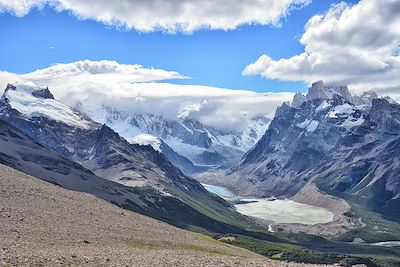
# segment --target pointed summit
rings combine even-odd
[[[293,108],[297,108],[301,106],[303,103],[307,101],[306,95],[305,97],[302,93],[297,92],[299,93],[296,93],[292,101],[291,105]]]
[[[48,88],[48,87],[40,89],[39,89],[32,91],[32,95],[38,98],[49,99],[54,99],[54,97],[53,95]]]
[[[338,95],[342,97],[347,101],[353,103],[353,99],[349,91],[348,87],[343,85],[341,86],[326,86],[323,81],[317,81],[312,84],[308,91],[307,96],[306,95],[307,100],[322,99],[333,99],[334,95]]]
[[[354,101],[354,104],[357,106],[366,106],[371,107],[372,105],[373,100],[378,98],[378,96],[376,92],[374,91],[367,91],[369,92],[364,92],[362,95],[353,97]]]

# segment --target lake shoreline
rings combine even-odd
[[[251,217],[265,222],[269,225],[267,230],[275,232],[280,231],[291,233],[300,233],[305,232],[314,235],[326,237],[330,237],[339,235],[351,230],[357,229],[366,225],[358,218],[351,218],[345,215],[351,210],[351,206],[344,200],[327,194],[322,192],[313,184],[309,184],[296,194],[289,199],[294,202],[311,206],[314,208],[321,208],[330,212],[333,214],[333,218],[330,222],[318,221],[313,221],[317,224],[305,224],[300,221],[291,221],[286,223],[278,222],[274,218],[270,219]],[[231,190],[224,186],[213,185],[214,188],[226,190],[230,193],[230,197],[224,199],[235,206],[243,204],[242,201],[246,203],[250,202],[254,203],[259,202],[260,198],[240,197]],[[270,202],[286,200],[288,199],[270,198]],[[211,193],[218,193],[218,190],[213,192]],[[266,202],[266,197],[262,199]]]
[[[334,217],[334,214],[327,210],[319,207],[301,203],[286,199],[278,199],[274,197],[268,198],[250,198],[240,197],[226,187],[207,184],[201,184],[210,192],[216,194],[233,204],[238,212],[244,215],[273,222],[276,224],[283,223],[313,225],[323,223],[328,223],[332,221]],[[272,226],[269,226],[270,230],[272,230]]]

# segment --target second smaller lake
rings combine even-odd
[[[221,186],[211,185],[202,183],[203,187],[208,191],[221,197],[227,200],[237,197],[233,192],[226,188]]]

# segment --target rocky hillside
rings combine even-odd
[[[5,266],[116,266],[264,266],[307,266],[305,265],[272,261],[245,250],[221,243],[205,236],[176,228],[156,220],[135,213],[120,209],[95,197],[86,194],[70,191],[44,182],[11,168],[0,164],[0,245],[0,265]]]
[[[264,196],[272,195],[279,196],[291,196],[310,182],[314,182],[322,189],[332,194],[351,199],[368,208],[399,219],[400,208],[400,105],[387,99],[378,99],[375,93],[370,92],[358,97],[352,97],[346,86],[336,87],[324,86],[323,82],[316,82],[309,90],[307,96],[297,94],[291,104],[285,103],[277,109],[275,117],[266,133],[252,150],[246,153],[239,166],[231,170],[223,180],[232,182],[234,188],[242,192],[242,194]]]

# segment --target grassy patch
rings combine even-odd
[[[361,218],[366,225],[365,227],[349,231],[343,234],[336,238],[336,240],[350,242],[355,238],[360,238],[368,242],[376,242],[392,240],[400,241],[400,224],[396,222],[387,219],[381,214],[366,210],[356,205],[352,205],[352,210],[349,215],[357,218]]]
[[[249,250],[272,259],[300,262],[322,264],[332,264],[338,262],[345,257],[337,255],[322,253],[316,253],[312,251],[300,248],[296,246],[287,244],[281,244],[272,242],[264,241],[244,236],[234,236],[235,238],[233,241],[232,239],[223,241],[229,244],[242,247]]]
[[[220,255],[227,256],[234,256],[234,255],[214,249],[201,246],[189,243],[177,243],[166,240],[159,239],[161,240],[155,240],[151,241],[147,240],[124,240],[123,243],[132,248],[142,249],[149,250],[188,250],[200,253]],[[205,242],[213,243],[215,242],[219,247],[225,245],[217,241],[211,241],[204,237]]]
[[[178,190],[174,195],[179,195],[182,201],[172,197],[162,196],[148,189],[142,189],[147,197],[152,198],[153,202],[146,202],[149,208],[145,209],[128,202],[122,207],[141,213],[187,230],[203,234],[198,236],[199,240],[208,243],[212,246],[219,246],[224,251],[219,242],[203,235],[210,236],[217,240],[222,237],[235,237],[223,240],[226,245],[230,245],[246,249],[267,257],[280,260],[311,263],[328,264],[341,262],[345,264],[352,263],[363,263],[369,266],[400,266],[400,249],[396,248],[375,247],[350,243],[356,236],[368,241],[400,240],[400,225],[396,222],[391,221],[379,214],[368,211],[355,205],[349,216],[360,217],[367,226],[363,228],[351,231],[333,240],[305,234],[291,234],[280,232],[270,233],[251,224],[242,216],[236,214],[226,206],[226,202],[215,199],[200,191],[194,190],[191,196],[187,192]],[[213,248],[206,248],[191,244],[174,244],[165,240],[162,244],[158,243],[131,244],[131,247],[150,249],[185,249],[202,253],[227,255]]]

